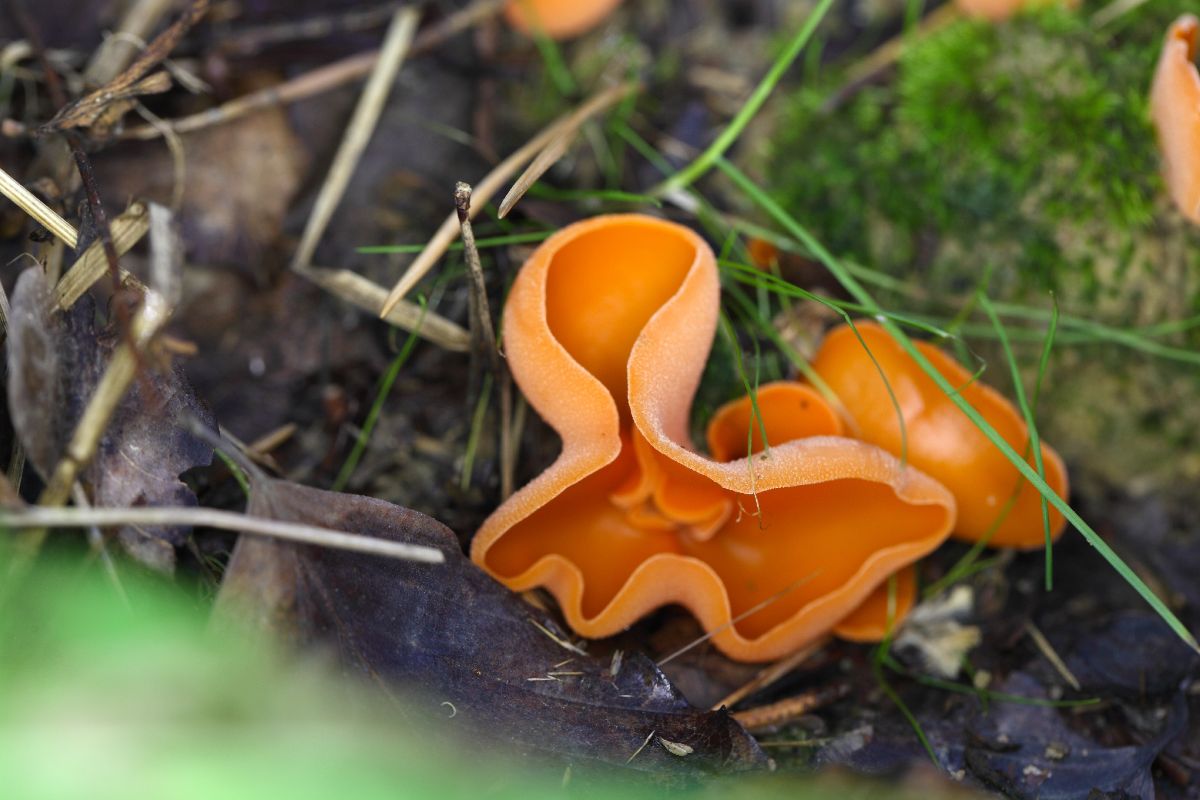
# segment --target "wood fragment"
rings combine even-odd
[[[747,730],[751,732],[780,726],[847,696],[851,688],[848,683],[838,682],[826,687],[820,688],[766,705],[739,712],[734,712],[732,716]]]
[[[755,692],[768,687],[796,669],[824,647],[829,639],[822,639],[797,652],[766,667],[748,682],[713,705],[712,709],[731,708]]]
[[[472,188],[474,200],[470,217],[474,216],[522,166],[532,159],[557,137],[564,126],[572,125],[577,126],[615,104],[631,93],[640,90],[641,83],[629,82],[600,91],[573,111],[555,120],[494,168]],[[456,213],[451,213],[393,287],[382,309],[381,316],[387,314],[437,263],[461,230]]]

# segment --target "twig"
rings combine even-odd
[[[504,500],[512,493],[512,470],[508,465],[511,448],[509,437],[511,433],[512,399],[511,384],[498,348],[487,296],[485,279],[470,219],[472,187],[461,181],[456,184],[455,206],[461,232],[470,281],[469,301],[471,316],[472,355],[476,358],[482,350],[486,354],[488,366],[495,384],[500,387],[499,451],[501,464],[501,495]]]
[[[839,682],[828,686],[813,690],[763,706],[731,714],[749,732],[780,726],[825,705],[845,697],[850,693],[850,684],[843,682]]]
[[[783,677],[789,674],[823,648],[828,640],[822,639],[766,667],[752,679],[713,705],[711,710],[718,710],[723,707],[731,708],[752,694],[773,684]]]
[[[108,267],[102,244],[97,241],[92,243],[64,275],[54,288],[56,305],[61,311],[70,308],[92,285],[106,274]],[[146,205],[136,202],[111,223],[112,239],[118,256],[125,254],[144,237],[149,228],[149,221]],[[120,273],[122,283],[134,277],[122,269]]]
[[[313,526],[286,522],[216,509],[191,507],[94,508],[89,509],[33,507],[21,512],[0,511],[0,528],[25,529],[97,526],[151,526],[176,525],[213,528],[269,537],[335,549],[346,550],[426,563],[444,563],[445,555],[437,548],[390,541]]]
[[[137,55],[139,48],[131,42],[131,37],[144,40],[173,5],[171,0],[137,0],[129,8],[117,27],[95,52],[84,70],[84,81],[96,85],[106,84],[118,75]]]
[[[372,50],[337,61],[276,85],[239,97],[215,108],[167,123],[177,133],[192,132],[212,125],[226,123],[250,113],[280,104],[291,103],[329,91],[368,75],[372,70],[380,56],[380,50]],[[410,56],[428,52],[479,21],[496,13],[505,0],[477,0],[472,4],[418,35],[411,48]],[[121,138],[145,140],[157,138],[162,132],[152,126],[142,126],[124,131]]]
[[[364,88],[313,208],[292,261],[292,268],[302,273],[310,263],[317,245],[337,207],[377,124],[396,76],[409,50],[419,17],[415,8],[407,7],[396,12],[385,38],[380,57]]]
[[[74,250],[78,246],[78,233],[73,226],[34,195],[0,167],[0,192],[23,210],[45,228]]]
[[[532,159],[557,137],[563,126],[578,125],[615,104],[629,94],[641,88],[638,82],[629,82],[599,92],[574,111],[557,119],[537,134],[524,145],[495,167],[473,187],[474,204],[470,216],[474,216],[523,165]],[[410,265],[391,290],[380,316],[385,315],[431,270],[460,232],[460,227],[456,213],[451,213],[431,238],[422,252]]]

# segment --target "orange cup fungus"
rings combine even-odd
[[[1025,10],[1048,7],[1057,3],[1069,8],[1074,8],[1078,6],[1078,0],[955,0],[955,5],[965,16],[995,22],[1000,22],[1008,19]]]
[[[1034,548],[1045,545],[1040,495],[1016,469],[885,330],[873,323],[859,322],[856,327],[862,343],[848,325],[834,330],[825,338],[812,364],[852,419],[857,437],[897,454],[902,450],[901,424],[886,387],[890,386],[904,421],[908,462],[945,485],[956,497],[958,515],[953,534],[958,538],[986,542],[997,547]],[[1011,403],[993,389],[980,382],[946,353],[931,345],[917,341],[917,348],[1017,452],[1028,452],[1028,427]],[[1059,454],[1043,443],[1041,447],[1046,483],[1062,498],[1068,493],[1067,473]],[[1052,538],[1057,538],[1064,530],[1064,517],[1053,508],[1049,509]],[[1027,453],[1026,462],[1034,464],[1033,454]]]
[[[915,583],[909,565],[946,539],[955,521],[955,498],[942,484],[878,446],[844,436],[842,422],[813,389],[793,382],[764,387],[757,396],[770,450],[759,452],[744,399],[717,412],[708,430],[713,459],[696,451],[686,435],[689,410],[717,327],[719,286],[714,255],[702,238],[683,226],[640,215],[603,216],[569,226],[541,244],[517,275],[504,312],[504,343],[511,370],[526,398],[563,439],[558,460],[498,508],[485,522],[472,543],[472,560],[515,591],[544,586],[556,597],[570,626],[586,638],[614,635],[653,609],[675,602],[689,609],[725,654],[746,662],[779,658],[833,631],[854,639],[879,639],[913,600]],[[894,573],[896,592],[887,588]]]
[[[596,26],[621,4],[622,0],[508,0],[503,9],[504,16],[510,25],[517,30],[527,34],[539,30],[551,38],[559,40],[572,38],[581,35]]]
[[[1164,177],[1172,198],[1183,214],[1194,222],[1200,223],[1200,75],[1195,62],[1197,55],[1197,39],[1200,23],[1196,16],[1186,14],[1177,19],[1169,28],[1155,73],[1150,96],[1151,116],[1156,128],[1163,162]]]

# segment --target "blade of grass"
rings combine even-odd
[[[979,292],[979,305],[992,323],[1010,369],[1011,377],[1018,404],[1024,418],[1028,430],[1029,448],[1032,452],[1038,475],[1045,480],[1045,471],[1039,436],[1033,411],[1027,399],[1019,369],[1005,330],[985,292]],[[1053,546],[1047,498],[1043,495],[1040,500],[1045,543],[1045,584],[1047,592],[1052,590],[1053,578]],[[1049,350],[1052,346],[1052,338],[1048,336],[1044,354],[1048,356]]]
[[[1169,609],[1080,515],[1051,489],[1041,477],[973,406],[966,402],[933,365],[916,347],[903,330],[884,314],[873,297],[815,237],[771,198],[755,185],[751,179],[726,160],[720,157],[716,164],[735,185],[790,234],[809,247],[845,289],[874,315],[889,334],[951,400],[985,435],[1018,470],[1070,523],[1150,606],[1189,647],[1200,654],[1200,644],[1173,612]]]
[[[485,249],[516,244],[540,243],[554,234],[554,230],[521,233],[487,238],[476,239],[476,249]],[[426,244],[409,244],[407,245],[387,245],[367,246],[356,248],[356,252],[362,254],[415,254],[425,250]],[[464,247],[461,241],[451,244],[446,251],[462,251]]]
[[[365,450],[382,411],[383,406],[390,394],[395,381],[414,348],[418,339],[421,324],[419,320],[415,330],[409,333],[397,356],[392,361],[380,382],[379,389],[353,447],[332,485],[331,490],[337,492],[343,491],[351,478]],[[419,298],[423,314],[426,308],[424,298]]]
[[[821,0],[812,12],[730,123],[698,158],[658,186],[650,193],[660,196],[689,186],[709,171],[738,138],[768,98],[781,79],[802,51],[833,4],[834,0]]]

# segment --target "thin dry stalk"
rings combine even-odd
[[[1031,621],[1026,621],[1025,629],[1037,648],[1065,681],[1076,691],[1081,691],[1081,684],[1037,626]]]
[[[789,674],[823,648],[828,639],[823,639],[804,648],[789,656],[766,667],[751,680],[715,704],[712,710],[718,710],[723,707],[731,708],[753,693],[770,686],[783,677]]]
[[[763,706],[731,714],[747,731],[752,732],[785,724],[828,704],[845,697],[850,693],[850,685],[846,683],[835,684],[810,691]]]
[[[554,166],[563,155],[577,136],[583,126],[592,116],[587,107],[582,107],[563,121],[563,125],[554,136],[539,153],[514,183],[500,204],[497,216],[503,219],[512,209],[547,170]]]
[[[377,63],[367,82],[319,193],[292,262],[292,268],[302,272],[310,263],[318,243],[335,211],[375,129],[396,76],[411,46],[419,16],[416,9],[407,6],[395,14],[390,25]]]
[[[101,85],[109,82],[131,63],[140,50],[133,40],[145,40],[172,7],[172,0],[137,0],[130,7],[114,31],[95,52],[84,71],[84,80],[91,85]]]
[[[465,182],[457,182],[455,194],[456,213],[459,221],[470,282],[471,334],[474,357],[484,352],[495,384],[500,388],[499,450],[501,465],[501,499],[507,499],[512,493],[513,470],[508,462],[511,451],[512,384],[499,351],[487,296],[484,274],[470,219],[472,187]]]
[[[640,89],[640,83],[628,82],[599,92],[575,110],[555,120],[497,166],[473,187],[474,204],[470,214],[472,218],[522,167],[556,139],[562,129],[567,126],[577,127],[590,118],[612,106],[631,93]],[[391,290],[380,314],[385,316],[432,268],[444,254],[461,230],[456,213],[451,213]]]
[[[380,50],[373,50],[334,62],[277,85],[242,96],[212,109],[169,122],[169,127],[177,133],[191,132],[214,125],[226,123],[256,111],[282,104],[287,104],[327,92],[366,76],[373,70],[380,55]],[[477,0],[472,4],[418,35],[411,49],[411,56],[427,53],[462,31],[495,14],[503,4],[505,0]],[[163,133],[151,125],[126,130],[121,138],[145,140],[157,138]]]
[[[444,563],[444,554],[436,548],[397,542],[306,525],[241,514],[222,510],[196,507],[78,508],[33,507],[20,512],[0,511],[0,528],[21,529],[40,529],[65,527],[156,526],[180,526],[205,527],[263,536],[318,546],[433,564]]]
[[[0,168],[0,192],[13,202],[45,228],[74,250],[78,242],[78,233],[73,226],[34,195],[19,182],[5,171]]]
[[[108,265],[101,241],[94,241],[55,286],[55,303],[60,310],[68,309],[95,283],[107,273]],[[118,255],[124,255],[143,238],[149,229],[149,218],[146,205],[135,202],[111,223],[113,245]],[[120,270],[122,282],[133,278],[128,272]]]
[[[470,336],[468,331],[453,321],[409,301],[400,301],[383,319],[390,324],[407,331],[414,332],[428,341],[452,352],[467,352],[470,348]],[[374,315],[379,315],[387,295],[385,288],[350,270],[315,267],[309,267],[303,272],[304,276],[335,296]]]

